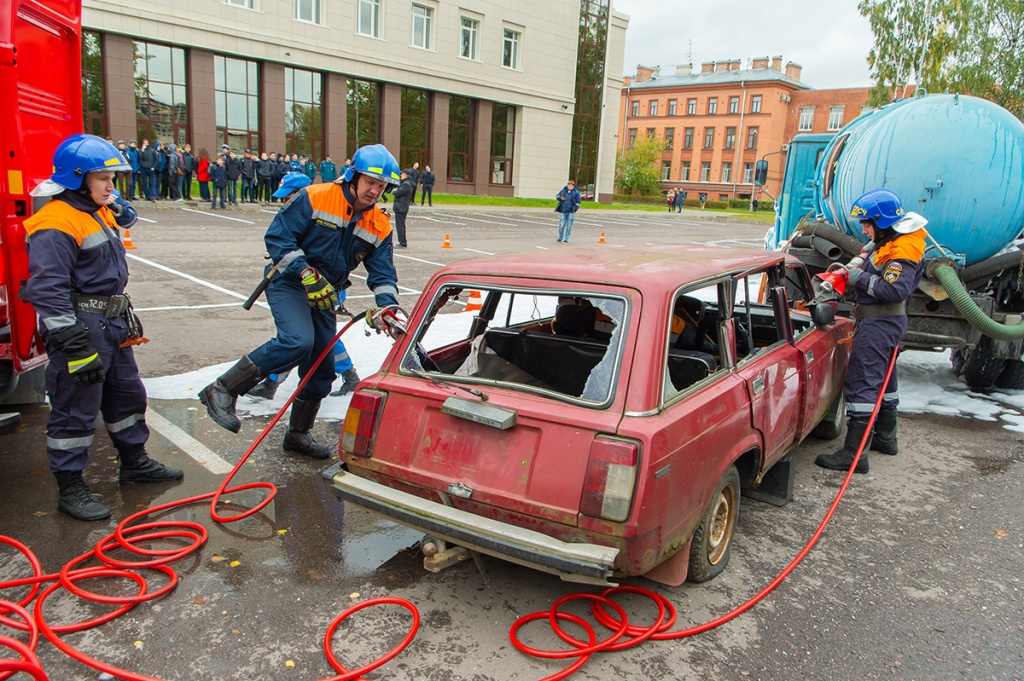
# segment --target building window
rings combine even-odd
[[[752,162],[748,162],[743,164],[743,184],[752,184],[754,179],[754,170],[755,164]]]
[[[753,95],[751,102],[751,113],[760,113],[761,109],[762,95]]]
[[[704,129],[704,136],[703,149],[708,150],[713,148],[714,138],[714,127],[709,127]]]
[[[697,100],[695,99],[687,99],[687,115],[696,115]]]
[[[635,147],[635,145],[637,134],[637,128],[630,128],[628,135],[628,147],[631,149]]]
[[[693,149],[694,128],[689,127],[684,129],[684,138],[683,149]]]
[[[813,123],[814,107],[802,107],[800,110],[800,114],[798,131],[804,132],[811,131]]]
[[[732,164],[731,162],[724,162],[722,166],[722,170],[721,181],[725,183],[731,182]]]
[[[661,177],[662,181],[668,181],[670,178],[671,165],[671,161],[662,161],[662,168]]]
[[[471,18],[463,16],[461,20],[460,49],[460,56],[467,59],[476,60],[478,55],[477,40],[479,29],[479,21]]]
[[[448,180],[455,182],[473,182],[473,159],[475,102],[471,99],[453,96],[450,100],[449,118],[448,163]]]
[[[717,114],[717,98],[711,97],[708,101],[707,114],[712,115]]]
[[[690,173],[690,165],[691,165],[689,161],[683,161],[681,165],[681,169],[680,178],[681,181],[688,181]]]
[[[414,4],[412,7],[412,46],[429,50],[431,46],[432,16],[432,8]]]
[[[254,9],[254,0],[225,0],[226,4],[233,5],[241,7],[250,9]]]
[[[379,140],[379,86],[378,82],[348,79],[347,102],[347,145],[350,154],[362,146],[369,144],[376,144]]]
[[[153,143],[157,141],[182,145],[186,142],[188,126],[188,113],[186,79],[185,51],[181,48],[144,42],[134,41],[134,61],[135,97],[137,125],[137,140],[148,139]]]
[[[516,108],[511,105],[494,103],[492,109],[491,136],[491,183],[498,185],[512,185],[512,174],[516,117]]]
[[[634,118],[639,116],[639,108],[640,104],[639,101],[633,101],[631,104],[631,114]]]
[[[656,134],[656,128],[650,127],[646,129],[646,135],[650,140],[650,138],[654,138]]]
[[[674,139],[674,128],[666,128],[664,133],[665,147],[666,150],[670,150],[673,149]]]
[[[227,144],[234,150],[250,149],[255,150],[260,149],[258,102],[258,62],[214,55],[214,77],[215,119],[218,138],[221,144]]]
[[[758,140],[758,127],[749,127],[748,131],[746,149],[753,150],[757,148]]]
[[[734,114],[739,113],[739,96],[732,96],[729,100],[729,113]]]
[[[868,104],[862,104],[860,107],[860,114],[862,115],[867,112],[875,109],[876,107],[869,106]]]
[[[699,181],[704,182],[710,182],[710,173],[711,165],[710,161],[706,161],[701,163],[700,177]]]
[[[357,32],[363,35],[378,37],[379,33],[379,0],[357,0]]]
[[[324,156],[322,85],[322,73],[285,67],[285,118],[286,152],[290,154],[307,155],[317,160]]]
[[[651,100],[649,103],[649,116],[657,116],[658,104],[657,100]]]
[[[295,19],[318,24],[321,22],[321,15],[320,0],[295,0]]]
[[[401,93],[400,138],[400,144],[399,163],[401,168],[412,167],[413,163],[418,162],[422,165],[430,163],[429,154],[431,95],[428,91],[412,88],[403,87]]]
[[[519,69],[519,48],[521,36],[521,32],[506,28],[503,30],[503,41],[502,64],[506,68]]]
[[[97,33],[83,31],[81,44],[82,48],[82,71],[84,132],[106,138],[107,131],[104,100],[104,94],[102,65],[101,36]]]
[[[668,116],[676,116],[677,101],[673,99],[668,100]]]
[[[725,133],[725,137],[724,148],[730,150],[735,148],[736,135],[736,127],[727,127]]]
[[[830,108],[827,131],[838,131],[843,125],[843,119],[845,107],[843,106],[832,106]]]

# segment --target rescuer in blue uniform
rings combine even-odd
[[[47,426],[46,450],[60,491],[58,509],[84,521],[108,518],[111,511],[92,494],[82,478],[94,436],[96,418],[100,412],[120,461],[120,484],[182,480],[183,472],[149,459],[144,448],[150,434],[145,420],[146,394],[131,347],[141,340],[142,329],[124,293],[128,278],[126,255],[118,231],[135,223],[136,211],[113,190],[115,173],[130,168],[113,145],[93,135],[77,134],[64,140],[55,151],[52,177],[33,190],[32,195],[55,197],[25,222],[30,275],[23,295],[36,309],[50,362],[46,368],[45,385],[51,408]]]
[[[844,385],[848,423],[844,447],[835,453],[818,455],[815,464],[835,470],[848,470],[865,431],[878,394],[882,389],[890,357],[901,341],[907,327],[906,302],[922,278],[927,219],[905,211],[898,196],[889,190],[877,189],[866,193],[853,204],[849,217],[860,222],[863,234],[869,238],[862,265],[848,270],[847,295],[852,289],[857,323]],[[869,472],[868,449],[891,455],[897,454],[897,413],[898,397],[897,374],[894,366],[871,436],[854,472],[865,473]]]
[[[367,271],[367,283],[379,307],[398,305],[397,275],[393,262],[393,242],[389,216],[376,205],[385,188],[399,182],[399,167],[393,155],[381,144],[359,148],[340,181],[315,185],[299,190],[275,216],[264,238],[272,263],[266,271],[275,270],[265,293],[277,328],[277,336],[241,358],[235,365],[201,392],[200,398],[211,418],[224,428],[238,433],[241,424],[235,412],[236,397],[249,391],[270,373],[282,373],[298,365],[299,377],[304,377],[325,347],[332,343],[338,325],[333,311],[339,304],[338,291],[350,286],[349,273],[362,263]],[[283,450],[319,459],[329,458],[335,448],[317,443],[310,433],[323,398],[327,396],[336,377],[332,360],[322,362],[293,404]]]

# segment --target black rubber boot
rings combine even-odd
[[[301,455],[316,459],[328,459],[335,451],[331,447],[317,443],[310,433],[320,406],[320,400],[306,400],[296,399],[292,404],[289,427],[283,442],[284,451]]]
[[[103,504],[93,495],[84,481],[80,471],[54,473],[59,489],[58,509],[63,512],[77,519],[89,521],[101,520],[107,518],[111,515],[110,509]]]
[[[338,389],[330,393],[331,396],[342,396],[350,393],[354,391],[360,380],[358,375],[356,369],[353,367],[342,373],[343,383]]]
[[[870,449],[887,455],[894,456],[898,453],[897,433],[898,419],[897,409],[884,409],[879,411],[874,427],[872,441]]]
[[[268,377],[246,393],[249,397],[256,397],[266,399],[273,399],[276,394],[279,384]]]
[[[264,373],[245,355],[237,363],[214,382],[203,389],[199,396],[201,403],[206,406],[209,416],[219,425],[235,433],[239,432],[241,424],[235,412],[236,401],[238,396],[246,393],[253,388],[264,378]]]
[[[849,470],[861,440],[867,429],[867,422],[858,419],[850,418],[847,425],[847,434],[843,448],[831,454],[821,454],[815,460],[815,465],[834,470],[845,471]],[[867,453],[871,443],[870,436],[868,442],[858,461],[854,473],[865,474],[869,472],[869,465]]]
[[[166,466],[148,457],[144,447],[140,447],[132,452],[119,453],[120,462],[119,483],[125,485],[140,483],[156,483],[183,480],[184,474],[182,470]]]

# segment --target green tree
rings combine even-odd
[[[658,191],[660,184],[660,176],[659,163],[665,150],[665,142],[659,134],[651,136],[638,136],[635,142],[616,162],[616,183],[621,193],[638,195],[652,194]]]
[[[979,27],[974,36],[970,48],[959,61],[950,75],[948,86],[953,91],[984,97],[1000,104],[1020,118],[1024,118],[1024,0],[987,0],[981,4],[977,23]]]

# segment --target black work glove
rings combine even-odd
[[[73,382],[78,385],[92,385],[104,381],[105,371],[103,363],[94,347],[91,345],[88,327],[80,321],[51,334],[48,338],[51,345],[57,350],[66,353],[67,359],[68,371]]]

